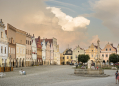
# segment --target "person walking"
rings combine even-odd
[[[119,79],[118,74],[118,69],[115,74],[116,82],[117,85],[117,79],[119,81],[118,77]]]

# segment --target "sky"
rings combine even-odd
[[[57,43],[59,44],[59,48],[61,53],[68,47],[73,49],[72,50],[78,46],[78,45],[82,48],[87,49],[93,42],[96,46],[97,44],[97,40],[100,39],[100,45],[102,49],[103,49],[105,45],[109,42],[109,43],[113,43],[114,47],[118,47],[117,46],[119,42],[119,0],[0,0],[0,19],[2,19],[5,24],[9,23],[10,24],[18,29],[20,29],[27,32],[31,34],[35,34],[35,38],[36,37],[40,36],[43,40],[43,38],[49,38],[49,39],[54,37],[57,38]]]

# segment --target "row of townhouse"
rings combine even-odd
[[[55,38],[47,40],[49,39],[41,39],[39,35],[38,38],[35,38],[34,33],[33,36],[24,31],[21,30],[16,28],[9,24],[7,24],[7,30],[5,30],[5,26],[2,21],[2,19],[0,19],[0,59],[2,59],[2,63],[5,67],[6,65],[6,60],[9,58],[11,62],[11,66],[16,67],[18,67],[31,66],[35,64],[40,65],[44,65],[45,63],[49,63],[50,61],[50,64],[60,64],[60,58],[59,49],[59,45],[57,45],[57,39]],[[43,41],[46,40],[48,41]],[[50,41],[51,40],[53,41]],[[50,51],[52,52],[49,52]]]
[[[97,46],[92,43],[89,47],[89,48],[85,50],[79,47],[79,44],[74,50],[70,49],[66,49],[63,53],[60,54],[60,63],[61,65],[65,64],[76,63],[78,60],[78,55],[85,54],[90,56],[90,60],[93,62],[95,62],[95,60],[97,57],[98,50],[98,46]],[[109,58],[110,54],[116,53],[114,54],[119,54],[119,44],[116,49],[115,47],[114,47],[112,43],[110,44],[111,43],[107,43],[103,49],[100,48],[100,58],[104,59],[103,60],[103,62],[108,64],[109,60]]]

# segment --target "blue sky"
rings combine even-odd
[[[61,8],[62,12],[67,13],[65,14],[69,15],[73,17],[76,17],[80,15],[87,14],[89,14],[94,13],[94,12],[91,7],[89,0],[50,0],[45,2],[48,6],[52,7],[56,7]],[[103,41],[109,41],[111,40],[107,38],[110,38],[115,37],[109,29],[102,24],[103,21],[97,18],[93,17],[85,17],[90,20],[90,24],[87,26],[88,30],[87,29],[88,35],[88,37],[91,38],[93,37],[91,36],[98,35],[99,38]],[[94,2],[96,1],[100,1],[98,0],[91,0],[90,1]],[[112,39],[113,41],[115,40],[113,39]]]
[[[57,38],[57,44],[58,42],[60,48],[60,52],[62,52],[67,48],[68,44],[73,49],[77,46],[79,45],[80,47],[85,49],[93,43],[96,44],[96,43],[98,39],[99,38],[101,42],[100,43],[102,50],[108,42],[115,44],[114,45],[116,48],[119,42],[118,38],[119,36],[119,21],[118,23],[119,17],[119,0],[0,0],[0,18],[4,20],[2,21],[6,24],[8,23],[17,28],[26,31],[27,33],[34,34],[36,38],[37,37],[39,36],[42,38],[53,38],[53,37]]]

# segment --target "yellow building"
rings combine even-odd
[[[70,65],[68,64],[72,63],[72,58],[73,60],[72,56],[72,52],[73,53],[71,49],[67,49],[61,54],[60,55],[60,64],[63,65]]]
[[[98,47],[96,46],[92,43],[90,47],[89,45],[89,47],[86,51],[85,49],[85,54],[90,56],[90,60],[94,62],[96,57],[97,57]]]

